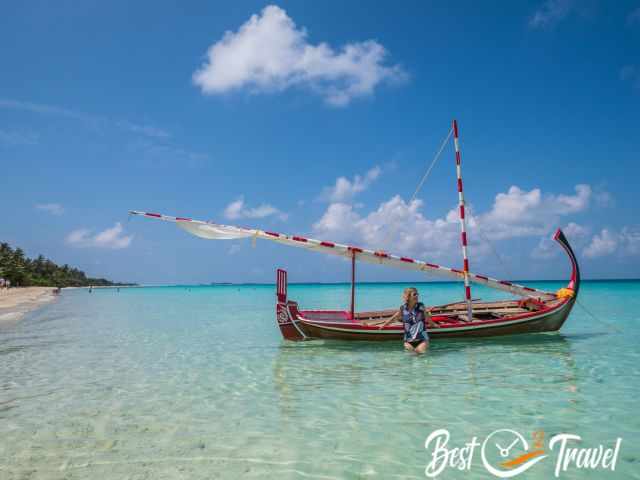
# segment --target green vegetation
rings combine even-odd
[[[12,249],[8,243],[0,243],[0,277],[11,281],[12,286],[51,286],[55,287],[103,286],[132,285],[130,284],[114,283],[102,278],[89,278],[81,271],[65,264],[61,267],[50,260],[41,255],[34,259],[26,258],[21,248]]]

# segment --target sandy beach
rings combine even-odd
[[[27,313],[54,299],[53,287],[25,287],[23,288],[14,288],[7,290],[0,290],[0,324],[19,320]]]

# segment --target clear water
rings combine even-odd
[[[636,413],[640,391],[640,282],[585,282],[580,300],[598,319],[577,306],[560,334],[543,334],[488,340],[433,342],[429,354],[420,357],[403,352],[401,345],[328,341],[289,343],[282,341],[274,319],[274,286],[173,287],[65,292],[58,301],[34,312],[18,324],[0,326],[0,479],[53,479],[372,478],[423,478],[429,459],[424,440],[433,429],[448,428],[454,443],[461,446],[475,435],[481,440],[495,429],[512,428],[526,435],[541,428],[547,436],[566,431],[582,435],[584,446],[612,445],[617,437],[624,438],[615,472],[571,470],[560,478],[640,478],[640,416]],[[289,295],[306,308],[344,308],[349,299],[348,285],[291,285]],[[398,304],[403,284],[363,284],[358,292],[358,309],[388,308]],[[458,284],[429,284],[418,287],[429,303],[444,303],[461,297]],[[517,478],[551,478],[556,462],[548,458]],[[470,472],[445,471],[443,478],[488,478],[477,454]],[[475,295],[491,299],[495,294],[477,289]],[[562,284],[532,284],[550,290]]]

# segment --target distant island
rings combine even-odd
[[[83,271],[66,265],[60,266],[41,255],[34,259],[27,258],[21,248],[12,249],[8,243],[2,242],[0,246],[0,277],[10,281],[12,286],[19,286],[23,287],[30,286],[71,287],[96,286],[131,286],[136,284],[112,282],[103,278],[95,278],[87,277]]]

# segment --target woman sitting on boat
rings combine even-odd
[[[389,324],[401,319],[404,326],[404,346],[407,351],[415,352],[420,354],[425,353],[428,347],[429,339],[425,324],[432,328],[438,326],[431,319],[429,312],[421,302],[418,302],[419,295],[417,289],[413,287],[409,287],[404,290],[403,297],[404,302],[393,316],[381,324],[379,328],[382,328]]]

